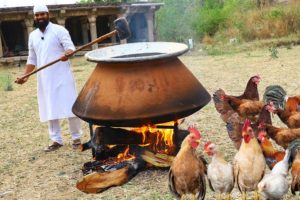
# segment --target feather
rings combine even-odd
[[[174,181],[174,177],[172,171],[173,170],[169,170],[168,179],[169,177],[168,185],[169,189],[173,195],[177,198],[178,198],[182,197],[180,195],[176,190]]]
[[[300,146],[300,139],[295,139],[297,140],[292,141],[287,148],[289,151],[290,155],[289,159],[289,163],[292,163],[294,160],[297,154],[297,152]]]
[[[272,101],[277,109],[278,108],[284,109],[286,104],[286,98],[287,94],[286,92],[281,86],[277,85],[271,85],[267,87],[266,88],[263,97],[264,102],[267,102],[265,103]]]
[[[200,182],[201,182],[199,191],[197,199],[199,200],[203,200],[205,199],[206,191],[206,185],[205,176],[201,176],[200,179],[201,179]]]

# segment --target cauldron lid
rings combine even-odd
[[[97,62],[133,62],[150,60],[178,56],[188,51],[187,45],[181,43],[167,42],[138,42],[140,43],[135,43],[123,44],[94,50],[84,54],[88,61]]]

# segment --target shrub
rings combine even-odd
[[[164,4],[156,14],[156,28],[158,36],[158,40],[170,41],[185,42],[189,38],[193,38],[195,34],[192,28],[192,23],[196,10],[200,8],[199,0],[164,0]]]
[[[13,90],[12,79],[11,75],[7,74],[5,75],[4,73],[1,77],[0,75],[0,85],[2,85],[4,91],[11,91]]]

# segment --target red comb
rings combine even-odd
[[[243,131],[246,131],[249,126],[250,128],[251,123],[252,122],[248,119],[246,119],[243,126]]]
[[[208,146],[212,144],[212,142],[211,141],[207,141],[204,146],[204,148],[205,150]]]
[[[258,128],[263,129],[265,128],[265,123],[261,122],[258,127]]]
[[[201,137],[201,135],[199,131],[194,127],[190,127],[189,126],[188,131],[194,133],[197,137]]]

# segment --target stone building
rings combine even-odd
[[[132,36],[125,41],[119,41],[118,37],[115,36],[106,40],[87,49],[86,50],[96,49],[102,46],[111,45],[120,43],[150,41],[155,41],[155,32],[154,28],[155,22],[155,12],[159,9],[162,4],[160,3],[147,3],[125,4],[120,4],[103,5],[95,4],[74,4],[52,5],[48,6],[50,13],[50,20],[55,23],[65,26],[68,30],[75,45],[78,47],[96,39],[96,38],[101,36],[114,30],[114,26],[113,21],[117,18],[123,16],[127,18],[130,28],[132,32]],[[29,33],[34,30],[33,21],[33,17],[32,6],[24,7],[0,8],[0,61],[4,62],[8,62],[11,60],[26,60],[28,51],[28,47],[27,45]]]

